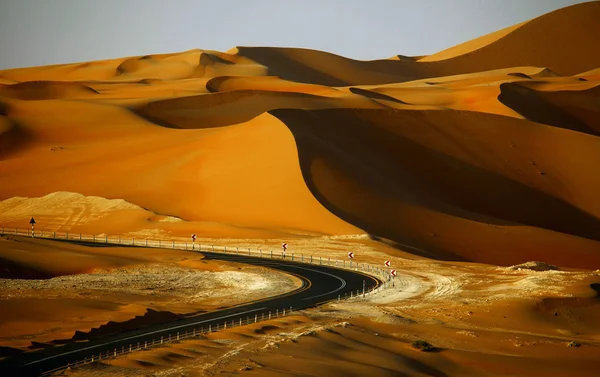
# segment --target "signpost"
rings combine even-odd
[[[392,277],[394,277],[398,274],[397,273],[395,269],[393,270],[391,270],[390,273]]]
[[[192,234],[191,237],[193,246],[192,249],[194,249],[194,246],[196,238],[196,234]]]
[[[387,261],[384,262],[384,264],[386,267],[390,267],[391,263],[388,259]]]
[[[348,254],[348,258],[353,259],[354,257],[354,253],[353,252],[349,252]]]
[[[34,218],[32,217],[29,222],[31,224],[32,232],[32,239],[34,236],[34,226],[36,222]]]

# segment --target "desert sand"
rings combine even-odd
[[[562,375],[576,369],[579,375],[593,375],[600,344],[596,334],[599,305],[593,288],[600,264],[600,50],[595,47],[600,33],[600,1],[567,7],[428,56],[359,61],[325,52],[298,48],[236,47],[224,52],[203,50],[0,71],[0,227],[27,229],[30,216],[36,217],[36,230],[157,239],[186,239],[195,232],[201,243],[276,249],[285,240],[295,252],[341,259],[351,249],[363,262],[378,263],[390,258],[404,276],[386,298],[374,298],[333,308],[303,313],[297,320],[273,325],[285,333],[349,322],[336,333],[321,332],[255,356],[246,374],[293,375],[288,357],[310,360],[308,375],[414,375]],[[16,279],[52,279],[57,290],[72,276],[136,274],[154,264],[185,257],[174,251],[154,251],[138,261],[127,248],[112,248],[79,264],[58,248],[46,264],[37,256],[49,253],[53,245],[28,241],[26,254],[4,239],[1,262],[16,272],[3,281],[5,289],[25,289],[22,311],[38,321],[28,306],[40,297],[27,296],[36,286]],[[147,373],[139,368],[149,363],[168,375],[184,368],[190,375],[206,373],[158,350],[148,354],[162,362],[119,361],[124,369],[96,371],[100,373]],[[147,307],[169,309],[169,299],[151,306],[142,296],[135,307],[116,307],[113,301],[100,310],[124,317],[142,314]],[[80,317],[94,317],[94,326],[107,318],[75,302],[76,292],[64,300],[64,313],[81,311]],[[532,260],[558,266],[557,272],[505,269]],[[432,342],[440,352],[415,354],[408,344],[419,337]],[[391,365],[381,361],[374,333],[385,334]],[[229,360],[243,360],[227,341],[221,345]],[[262,333],[243,329],[253,345],[266,341]],[[357,364],[352,355],[372,354],[368,362]],[[341,359],[334,369],[320,369],[329,359]],[[228,370],[228,363],[212,365],[211,373]],[[30,333],[24,325],[11,339]],[[323,354],[334,342],[342,350]],[[79,329],[79,325],[61,330],[60,336]],[[197,265],[174,268],[218,268]],[[571,341],[582,347],[565,347]]]

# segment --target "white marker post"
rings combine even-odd
[[[31,218],[29,223],[31,224],[32,232],[31,238],[32,237],[33,239],[34,235],[34,226],[36,222],[34,218],[33,217]]]

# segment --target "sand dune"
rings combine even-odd
[[[537,259],[563,266],[597,269],[600,265],[598,178],[600,117],[598,113],[600,55],[594,48],[600,2],[571,6],[427,57],[401,57],[361,62],[325,52],[295,48],[237,47],[225,52],[202,50],[3,71],[0,89],[0,199],[5,206],[20,197],[19,206],[0,214],[2,226],[24,227],[32,212],[41,218],[40,227],[89,233],[138,234],[186,237],[192,232],[208,238],[277,238],[369,234],[387,239],[399,249],[432,258],[503,264],[513,264]],[[91,197],[126,200],[137,208],[89,207]],[[79,193],[88,199],[67,194],[44,211],[35,206],[57,192]],[[162,218],[177,218],[176,222],[158,221]]]

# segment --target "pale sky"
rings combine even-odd
[[[196,48],[224,51],[236,46],[270,46],[301,47],[322,50],[360,60],[384,58],[396,55],[421,55],[430,54],[474,38],[566,6],[587,1],[563,0],[0,0],[0,69],[95,60],[147,54],[183,51]]]

